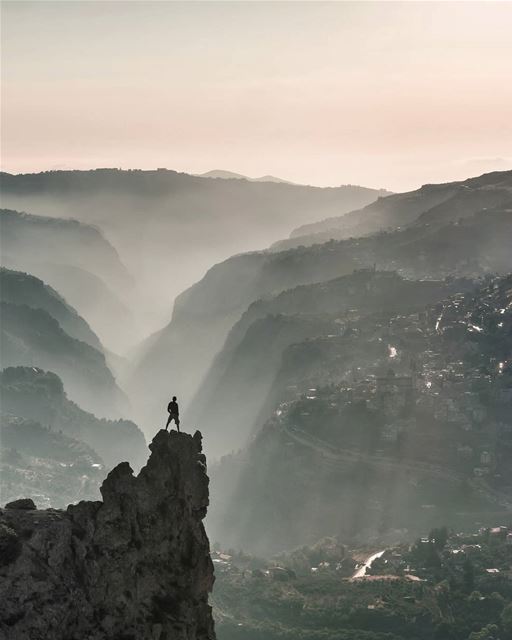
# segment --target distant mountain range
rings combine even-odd
[[[282,179],[271,175],[267,175],[256,178],[252,178],[245,175],[229,171],[221,170],[212,170],[202,174],[194,174],[200,177],[226,179],[240,179],[247,180],[251,182],[269,182],[290,184],[294,184],[293,182]]]
[[[142,344],[128,387],[132,399],[139,393],[141,399],[139,420],[151,422],[157,418],[148,400],[153,392],[163,401],[168,388],[179,389],[187,404],[191,403],[196,392],[202,393],[200,384],[232,328],[251,304],[257,300],[305,284],[319,283],[352,273],[356,269],[376,267],[387,270],[396,270],[404,277],[439,279],[452,276],[477,277],[487,273],[507,273],[512,267],[512,194],[506,186],[511,179],[512,171],[474,179],[477,203],[461,212],[458,208],[455,214],[446,204],[446,217],[442,217],[434,206],[450,192],[452,202],[457,208],[461,200],[452,194],[459,191],[460,184],[420,189],[402,198],[394,195],[380,200],[373,206],[394,212],[393,203],[398,197],[400,204],[399,213],[379,219],[384,228],[377,227],[377,232],[344,239],[280,250],[278,245],[270,250],[237,255],[211,268],[202,279],[176,299],[172,321]],[[363,210],[349,215],[356,221],[364,220],[367,212]]]
[[[38,367],[28,367],[18,366],[5,368],[0,374],[0,389],[2,397],[2,412],[28,420],[35,421],[56,431],[61,431],[67,435],[85,443],[100,455],[103,461],[109,468],[116,465],[120,459],[127,459],[136,467],[144,462],[147,454],[144,438],[135,424],[128,420],[109,420],[97,417],[90,412],[85,411],[68,397],[67,391],[60,377],[54,373]]]
[[[109,349],[124,349],[135,340],[134,320],[125,301],[130,299],[133,281],[114,248],[98,228],[81,223],[75,220],[44,216],[37,216],[13,210],[0,209],[0,253],[2,265],[11,269],[26,272],[38,277],[56,290],[87,319]],[[115,318],[123,318],[123,323],[113,322]]]
[[[42,309],[58,321],[60,325],[71,337],[84,342],[100,351],[104,351],[100,341],[87,323],[64,299],[59,293],[39,279],[29,274],[15,271],[0,267],[0,301],[10,303],[27,306],[33,309]]]
[[[71,337],[48,312],[40,308],[33,308],[26,305],[0,302],[0,311],[2,320],[0,337],[2,354],[1,363],[3,367],[18,366],[35,366],[55,372],[66,381],[66,386],[72,399],[88,410],[108,417],[119,417],[126,414],[128,407],[128,400],[118,386],[106,362],[104,354],[88,344]]]
[[[90,326],[65,300],[59,293],[39,279],[29,274],[0,267],[0,294],[1,316],[0,331],[1,363],[3,367],[20,365],[41,367],[57,373],[62,377],[72,398],[87,409],[105,416],[119,417],[128,411],[128,400],[118,386],[106,360],[106,353],[99,339]]]
[[[66,219],[73,218],[90,227],[95,225],[119,253],[120,261],[126,266],[136,284],[127,290],[112,277],[92,269],[93,264],[66,262],[100,277],[106,287],[122,300],[136,318],[140,339],[170,319],[173,298],[202,276],[210,266],[236,253],[258,249],[287,236],[295,226],[348,212],[371,203],[386,192],[357,186],[323,188],[283,183],[216,179],[194,176],[169,170],[141,171],[124,171],[113,169],[99,169],[88,171],[57,171],[34,174],[0,174],[1,194],[4,206],[42,216]],[[55,285],[48,277],[19,262],[5,265],[29,271]],[[56,287],[79,309],[78,302],[60,288]],[[34,256],[39,256],[38,246],[33,248]],[[103,339],[102,328],[95,328]],[[109,347],[114,349],[118,346],[110,341]]]
[[[16,261],[20,263],[28,262],[33,264],[38,262],[63,265],[69,265],[86,269],[101,276],[107,274],[111,282],[118,288],[125,288],[131,285],[131,277],[119,258],[117,252],[98,228],[72,219],[64,219],[53,216],[41,216],[13,210],[0,209],[0,223],[2,231],[1,247],[2,261]]]
[[[450,184],[427,185],[411,193],[387,195],[355,187],[326,189],[234,179],[194,177],[163,170],[152,172],[103,170],[4,177],[9,199],[55,216],[37,216],[2,210],[2,258],[9,269],[1,270],[2,365],[8,367],[2,390],[9,433],[22,423],[44,450],[54,439],[30,424],[62,429],[65,436],[89,446],[108,467],[119,456],[138,458],[143,438],[134,423],[100,420],[83,409],[105,416],[132,415],[149,436],[165,423],[165,409],[171,394],[179,396],[184,430],[202,429],[207,454],[220,460],[212,481],[216,503],[209,520],[224,540],[265,551],[272,546],[304,543],[304,535],[324,535],[344,525],[342,515],[348,513],[350,535],[403,524],[397,503],[411,502],[417,523],[422,523],[422,506],[441,491],[435,457],[444,460],[453,473],[470,477],[491,444],[505,452],[508,441],[491,433],[466,435],[481,413],[486,390],[499,368],[499,384],[494,388],[493,433],[506,432],[507,424],[508,334],[496,314],[509,321],[508,275],[512,270],[512,172],[494,173]],[[462,391],[466,409],[458,411],[461,431],[442,421],[427,386],[420,401],[433,404],[415,411],[408,381],[416,376],[433,384],[449,370],[451,379],[462,386],[460,363],[474,378]],[[400,484],[394,472],[367,472],[344,463],[346,455],[377,457],[396,456],[399,450],[406,465],[421,452],[438,475],[418,488]],[[132,312],[140,322],[153,300],[170,311],[174,291],[206,262],[210,266],[197,282],[177,296],[170,320],[144,340],[124,360],[109,354],[109,344],[127,344],[135,334]],[[486,482],[484,498],[472,489],[463,501],[467,509],[492,504],[494,487]],[[264,240],[288,235],[291,227],[306,220],[312,223],[267,249],[239,253],[239,247],[269,246]],[[439,516],[447,514],[463,484],[449,480],[449,485]],[[32,467],[46,479],[40,464],[28,450],[19,469]],[[283,487],[283,498],[263,504],[272,487]],[[442,410],[450,417],[459,400],[449,397]],[[211,266],[212,259],[237,246],[234,255]],[[54,441],[60,451],[74,450],[75,444]],[[86,222],[58,218],[71,211]],[[400,435],[414,422],[406,447]],[[311,526],[302,526],[311,511],[317,513]],[[331,461],[329,447],[344,450]],[[355,509],[360,503],[367,507],[363,518]],[[504,304],[491,315],[486,305]],[[271,517],[276,526],[259,527]],[[380,504],[374,512],[369,494]],[[488,302],[477,307],[478,294]],[[428,354],[443,354],[435,363]]]
[[[99,498],[99,487],[107,471],[118,463],[119,459],[128,460],[136,470],[146,459],[146,448],[143,435],[134,423],[120,420],[114,421],[96,418],[93,414],[84,411],[67,397],[62,380],[56,375],[36,367],[18,367],[0,370],[0,395],[2,400],[0,410],[0,496],[3,502],[29,496],[41,507],[61,507],[78,500]]]
[[[313,358],[294,359],[293,380],[283,380],[286,361],[291,345],[309,345],[312,339],[322,336],[338,337],[344,329],[346,315],[394,312],[412,312],[453,293],[472,288],[472,280],[426,281],[406,280],[394,272],[380,272],[367,269],[323,283],[298,286],[273,297],[262,299],[252,304],[230,331],[223,348],[218,355],[190,405],[186,418],[188,423],[204,425],[203,431],[211,455],[221,455],[230,449],[236,450],[245,445],[271,415],[280,399],[286,392],[287,383],[294,384],[297,378],[308,379],[313,374],[308,369]],[[332,385],[340,381],[332,369],[330,375],[321,377]]]
[[[0,373],[0,492],[3,502],[31,495],[41,506],[56,507],[87,498],[99,498],[99,486],[107,470],[118,462],[120,457],[130,461],[136,469],[146,459],[145,439],[136,425],[128,420],[107,420],[94,415],[118,417],[129,410],[127,398],[119,388],[107,362],[106,355],[110,356],[91,327],[66,301],[56,290],[32,275],[2,267],[0,271],[0,362],[3,369]]]
[[[416,224],[443,225],[450,221],[455,222],[480,211],[512,208],[512,170],[492,173],[458,182],[426,185],[415,191],[396,194],[382,198],[360,210],[299,227],[292,232],[290,239],[276,243],[275,247],[281,250],[297,246],[321,243],[332,239],[336,240],[367,235],[385,229],[392,229]]]

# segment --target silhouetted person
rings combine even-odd
[[[180,426],[179,413],[179,408],[176,396],[174,396],[169,404],[167,408],[169,415],[166,426],[166,431],[173,419],[175,422],[178,433],[180,431],[179,426]]]

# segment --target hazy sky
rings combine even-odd
[[[486,3],[160,2],[17,2],[2,3],[2,167],[13,172],[105,166],[148,168],[162,166],[191,173],[223,168],[255,176],[270,173],[298,182],[322,185],[356,183],[399,190],[416,187],[421,183],[454,179],[494,169],[512,168],[512,2]]]

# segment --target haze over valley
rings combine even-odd
[[[337,201],[374,198],[374,202],[296,231],[266,249],[238,254],[208,268],[199,281],[172,300],[166,272],[153,284],[169,309],[170,321],[141,341],[134,341],[137,310],[146,304],[136,267],[126,268],[115,245],[108,240],[97,218],[94,225],[58,217],[2,209],[2,349],[3,366],[48,371],[58,376],[70,401],[102,418],[133,418],[149,439],[159,424],[171,389],[179,393],[185,424],[202,426],[207,452],[213,460],[249,446],[280,407],[319,385],[348,384],[371,364],[378,367],[369,377],[384,374],[390,366],[408,359],[395,346],[392,358],[381,336],[382,351],[373,352],[371,344],[356,353],[340,351],[338,364],[330,359],[321,365],[316,352],[327,339],[337,344],[373,317],[379,318],[426,313],[431,305],[477,290],[486,280],[510,272],[512,220],[512,172],[496,172],[457,183],[424,186],[412,193],[384,195],[368,189],[347,188],[306,191],[301,186],[285,185],[286,196],[304,204],[304,192],[319,203],[316,217],[334,208]],[[37,202],[37,188],[31,185],[28,198],[21,193],[23,185],[52,184],[54,190],[67,184],[66,197],[69,201],[79,182],[83,203],[90,182],[96,191],[98,181],[124,182],[133,188],[161,179],[159,173],[107,171],[53,173],[36,176],[4,176],[3,188],[9,201]],[[202,198],[203,183],[233,187],[253,188],[245,179],[193,178]],[[267,208],[282,206],[282,192],[266,192]],[[180,237],[180,252],[200,253],[201,246],[187,247],[186,236]],[[173,228],[172,219],[154,214],[161,225]],[[125,226],[140,224],[132,208]],[[22,419],[36,419],[38,410],[20,415]],[[190,177],[171,174],[178,184]],[[234,244],[240,234],[230,227]],[[105,305],[108,291],[117,292]],[[145,256],[141,243],[136,258]],[[88,286],[96,278],[102,287]],[[300,367],[295,359],[303,348]],[[264,183],[266,189],[284,186]]]
[[[51,2],[2,2],[3,141],[0,194],[0,637],[16,640],[511,640],[512,634],[512,99],[508,62],[511,58],[512,5],[505,3],[392,3]]]
[[[110,231],[103,229],[101,219],[78,221],[50,213],[46,194],[43,215],[2,208],[1,330],[2,362],[2,500],[30,497],[46,508],[97,497],[103,477],[122,458],[138,470],[144,463],[144,445],[164,424],[164,409],[173,391],[180,398],[182,430],[201,429],[210,463],[212,503],[207,523],[209,535],[224,549],[240,549],[264,558],[334,537],[348,546],[336,553],[353,567],[348,547],[403,544],[433,527],[468,528],[475,522],[494,525],[497,513],[508,515],[512,507],[510,465],[512,269],[512,172],[494,172],[460,182],[425,186],[411,193],[386,195],[369,189],[341,188],[335,192],[284,184],[287,198],[305,211],[316,202],[316,220],[276,241],[274,236],[260,250],[240,252],[207,268],[197,282],[172,299],[166,270],[153,284],[168,307],[170,320],[139,342],[136,338],[146,320],[140,312],[148,302],[136,263],[144,257],[145,238],[135,260],[124,260],[114,241],[121,215],[105,209]],[[32,188],[26,197],[22,186],[34,183],[81,184],[79,200],[87,201],[88,182],[123,180],[135,189],[160,178],[160,173],[101,171],[3,177],[9,205],[42,202]],[[252,189],[244,178],[194,178],[201,198],[204,182]],[[220,560],[224,576],[216,594],[222,593],[245,560]],[[134,238],[144,230],[133,209],[123,208]],[[172,216],[148,212],[159,229],[176,229]],[[266,211],[282,207],[283,192],[265,192]],[[202,249],[183,234],[175,258]],[[248,242],[229,217],[230,243]],[[216,615],[227,639],[231,633],[219,610]],[[343,208],[356,199],[356,208],[343,214]],[[166,260],[163,244],[158,259]],[[261,188],[284,186],[262,183]]]
[[[105,170],[63,172],[59,171],[32,175],[2,175],[2,204],[17,211],[58,218],[53,224],[64,226],[69,218],[81,222],[61,232],[75,235],[76,240],[88,233],[87,244],[98,244],[98,258],[84,264],[80,256],[56,255],[57,266],[51,265],[50,280],[69,286],[57,269],[63,262],[81,270],[67,275],[86,287],[90,294],[81,304],[90,303],[99,307],[121,303],[127,306],[134,326],[120,345],[124,350],[159,327],[171,316],[173,300],[179,293],[199,279],[211,265],[237,252],[258,249],[282,238],[296,224],[347,212],[371,202],[386,192],[348,185],[330,189],[233,179],[209,179],[182,174],[169,170],[145,171]],[[104,256],[114,245],[111,258],[118,262],[107,285],[102,268],[106,265]],[[114,279],[115,271],[129,270],[131,283]],[[59,250],[73,254],[71,236],[68,246]],[[108,324],[108,319],[98,317],[98,324]],[[37,260],[37,251],[29,256],[32,263]],[[112,343],[112,348],[119,348],[119,338]],[[30,218],[25,216],[23,223],[30,226]],[[105,286],[112,289],[112,295],[105,293]],[[26,241],[29,228],[21,241]],[[94,294],[102,300],[94,300]],[[19,249],[12,247],[13,254]]]

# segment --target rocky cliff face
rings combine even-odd
[[[213,620],[207,598],[214,580],[208,540],[202,523],[208,504],[208,480],[205,457],[201,452],[201,434],[190,435],[159,431],[150,446],[152,456],[136,478],[127,462],[121,463],[108,475],[101,488],[103,502],[83,502],[69,506],[66,511],[32,509],[29,501],[16,501],[0,511],[0,637],[9,640],[214,640]]]

